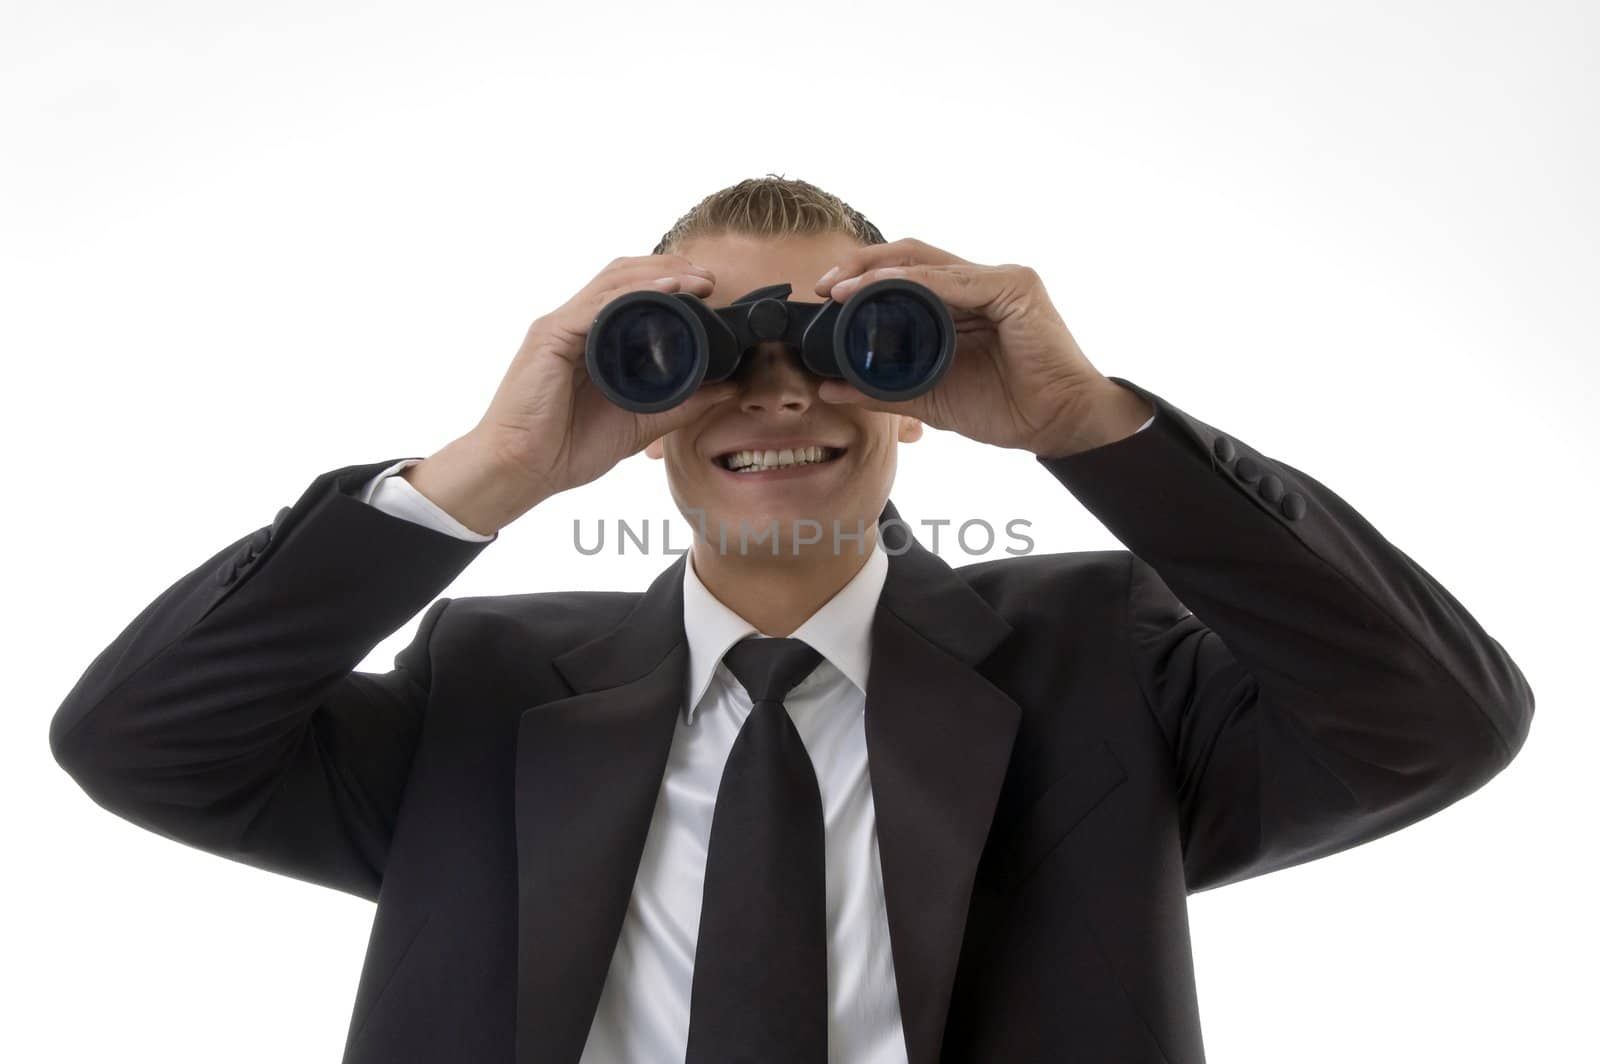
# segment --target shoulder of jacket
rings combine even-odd
[[[488,596],[466,596],[452,599],[443,619],[453,626],[468,624],[508,625],[545,631],[576,632],[607,629],[622,621],[639,601],[643,592],[617,591],[576,591],[564,590]]]
[[[1033,586],[1042,581],[1051,582],[1062,579],[1092,581],[1106,578],[1125,583],[1131,555],[1126,549],[1038,553],[987,559],[953,567],[955,572],[976,590],[984,587]]]
[[[1131,553],[1123,549],[1028,554],[1009,558],[988,559],[955,568],[955,572],[998,613],[1014,624],[1044,623],[1047,618],[1061,619],[1087,606],[1101,613],[1126,597]]]

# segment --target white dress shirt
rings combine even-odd
[[[695,572],[691,556],[683,571],[684,626],[689,645],[688,684],[627,911],[580,1064],[682,1061],[686,1055],[693,971],[709,837],[723,765],[753,703],[720,659],[736,641],[759,632],[710,593]],[[907,1059],[890,944],[864,730],[864,713],[871,649],[871,624],[887,571],[887,556],[879,544],[850,581],[791,634],[820,653],[820,665],[787,695],[784,702],[816,770],[824,815],[830,1064],[903,1064]],[[463,539],[482,542],[496,538],[467,529],[395,473],[422,459],[407,459],[390,466],[367,483],[359,498],[382,510]]]

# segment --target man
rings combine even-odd
[[[616,259],[567,304],[534,323],[480,423],[435,454],[325,472],[269,525],[225,548],[167,590],[93,663],[51,723],[53,753],[96,801],[136,824],[208,851],[378,902],[344,1056],[347,1062],[984,1061],[1198,1062],[1204,1059],[1186,921],[1186,895],[1339,851],[1411,824],[1477,789],[1523,746],[1534,698],[1518,667],[1451,595],[1328,488],[1151,392],[1091,366],[1028,267],[976,265],[914,239],[888,243],[859,215],[811,185],[747,181],[703,202],[648,256]],[[717,307],[770,283],[837,300],[897,269],[947,302],[961,334],[950,372],[925,396],[895,405],[809,375],[782,344],[752,349],[735,376],[662,413],[635,415],[607,402],[584,373],[585,332],[601,308],[626,290],[689,291]],[[664,463],[674,500],[702,535],[641,594],[561,592],[433,601],[504,525],[642,449]],[[1129,549],[1027,556],[952,568],[909,538],[888,499],[900,443],[915,441],[924,422],[1037,455],[1044,473],[1090,509]],[[373,645],[432,602],[389,674],[351,671]],[[757,549],[738,549],[740,527],[778,530]]]

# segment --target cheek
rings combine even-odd
[[[711,463],[701,460],[692,448],[670,447],[665,449],[664,465],[667,473],[669,488],[677,500],[688,499],[691,504],[719,485],[719,472]]]
[[[869,474],[890,474],[894,471],[897,455],[894,440],[889,436],[882,434],[875,434],[865,448],[861,458],[860,471]]]
[[[692,448],[669,438],[663,445],[662,450],[667,463],[671,467],[681,472],[686,472],[694,466],[696,457]]]
[[[665,447],[663,451],[661,464],[666,476],[669,488],[681,483],[688,470],[683,457],[677,450],[671,447]]]

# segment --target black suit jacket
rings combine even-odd
[[[1129,549],[1011,557],[953,568],[906,536],[891,505],[881,521],[891,561],[875,619],[865,727],[895,971],[910,1061],[1197,1062],[1204,1059],[1186,918],[1186,895],[1333,853],[1408,825],[1473,791],[1507,764],[1524,742],[1535,702],[1520,669],[1453,596],[1324,485],[1119,377],[1156,406],[1155,424],[1123,440],[1042,465]],[[679,558],[642,593],[563,592],[434,600],[483,548],[363,505],[354,494],[392,459],[325,472],[270,524],[226,547],[168,589],[96,658],[51,721],[53,755],[94,800],[130,822],[197,848],[378,902],[343,1059],[349,1064],[525,1064],[578,1061],[624,917],[686,683]],[[372,647],[426,607],[415,637],[384,675],[352,671]]]

